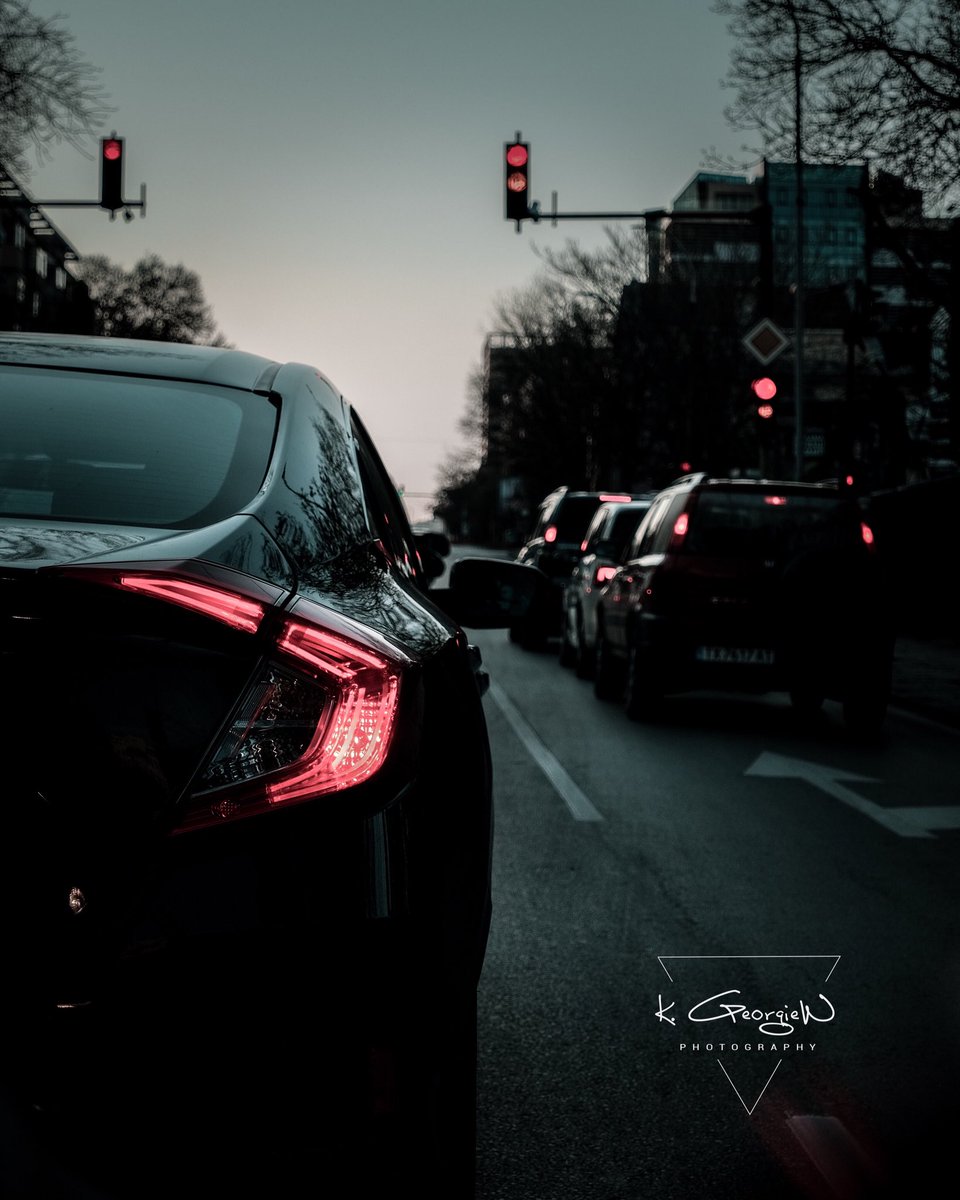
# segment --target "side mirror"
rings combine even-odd
[[[438,553],[424,546],[419,546],[418,550],[424,573],[428,581],[440,577],[446,569],[443,559]]]
[[[449,539],[446,535],[435,532],[427,532],[415,535],[415,540],[418,548],[421,552],[421,557],[424,557],[424,550],[442,558],[448,557],[451,552],[451,544]]]
[[[430,592],[431,599],[460,625],[470,628],[505,628],[524,618],[541,605],[548,605],[553,595],[550,580],[536,568],[503,559],[468,557],[456,560],[451,567],[448,588]]]

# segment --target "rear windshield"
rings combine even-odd
[[[610,539],[615,545],[620,553],[630,541],[649,508],[649,504],[639,508],[627,508],[618,510],[614,516],[609,536]]]
[[[558,509],[547,519],[547,525],[557,527],[557,542],[580,543],[595,512],[601,502],[598,496],[566,496],[560,503]]]
[[[850,506],[829,493],[822,495],[741,493],[737,494],[704,491],[700,493],[689,515],[689,523],[682,545],[682,552],[712,556],[779,558],[813,546],[855,544],[860,526]]]
[[[241,391],[202,384],[26,369],[6,369],[0,376],[0,515],[144,525],[169,528],[193,528],[222,519],[238,511],[256,495],[266,473],[278,412],[269,399]]]

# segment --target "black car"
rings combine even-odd
[[[356,412],[317,369],[225,349],[95,338],[0,333],[0,602],[4,760],[4,1069],[0,1084],[0,1194],[15,1194],[11,1180],[37,1176],[36,1196],[58,1195],[55,1172],[69,1170],[107,1195],[292,1193],[297,1181],[347,1169],[354,1194],[415,1181],[420,1194],[472,1195],[476,994],[491,913],[491,768],[481,698],[484,677],[461,623],[504,627],[523,610],[526,570],[483,559],[455,563],[449,590],[433,594],[396,490]]]
[[[540,598],[527,619],[510,626],[511,640],[527,648],[541,648],[549,637],[561,634],[563,615],[563,590],[582,553],[581,545],[591,520],[602,503],[625,502],[641,497],[629,493],[576,490],[563,486],[554,490],[541,501],[533,531],[517,553],[516,562],[537,568],[550,582],[551,588],[541,590]]]
[[[889,697],[894,637],[891,612],[874,534],[859,504],[830,483],[714,478],[699,473],[680,479],[656,497],[618,568],[601,593],[597,614],[594,687],[601,699],[623,695],[631,716],[646,717],[660,713],[665,694],[704,689],[789,693],[795,707],[809,716],[829,697],[842,703],[847,724],[858,732],[875,733],[882,725]]]
[[[563,597],[563,620],[559,657],[562,665],[575,667],[578,678],[590,678],[594,663],[596,628],[596,610],[602,587],[613,575],[640,522],[652,503],[655,493],[651,493],[646,499],[631,501],[605,501],[598,508],[588,527],[580,547],[580,555],[564,586]]]

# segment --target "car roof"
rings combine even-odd
[[[230,348],[181,343],[78,335],[8,332],[0,332],[0,364],[140,376],[206,383],[255,391],[268,391],[281,364],[265,357]]]
[[[705,488],[734,491],[792,491],[812,493],[823,492],[838,492],[837,481],[810,481],[780,480],[764,478],[746,478],[714,477],[702,474],[684,476],[676,480],[662,490]]]

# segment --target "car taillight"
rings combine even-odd
[[[865,522],[861,521],[860,526],[862,541],[866,546],[873,548],[875,544],[875,536],[870,526]]]
[[[275,638],[275,650],[241,700],[224,734],[201,773],[176,831],[182,832],[256,814],[352,787],[373,775],[385,762],[395,726],[402,670],[401,654],[362,644],[359,639],[331,629],[329,612],[302,599]]]
[[[177,563],[165,571],[160,563],[145,569],[90,567],[63,571],[72,578],[105,585],[184,608],[236,630],[241,637],[251,637],[251,652],[260,662],[215,745],[195,777],[174,832],[181,833],[272,810],[352,787],[373,775],[386,760],[395,726],[402,671],[410,660],[381,637],[304,598],[284,613],[274,607],[285,596],[281,589],[206,563]]]
[[[190,580],[160,575],[120,574],[117,579],[117,585],[126,590],[136,591],[205,614],[245,632],[252,633],[257,631],[265,614],[264,605],[215,586]]]
[[[544,542],[551,543],[556,540],[558,531],[556,525],[551,525],[546,528],[544,535]]]
[[[673,529],[673,535],[675,542],[679,543],[686,535],[689,525],[689,514],[683,511],[676,519]]]
[[[596,569],[595,578],[595,586],[601,586],[613,578],[617,570],[616,566],[600,566]]]

